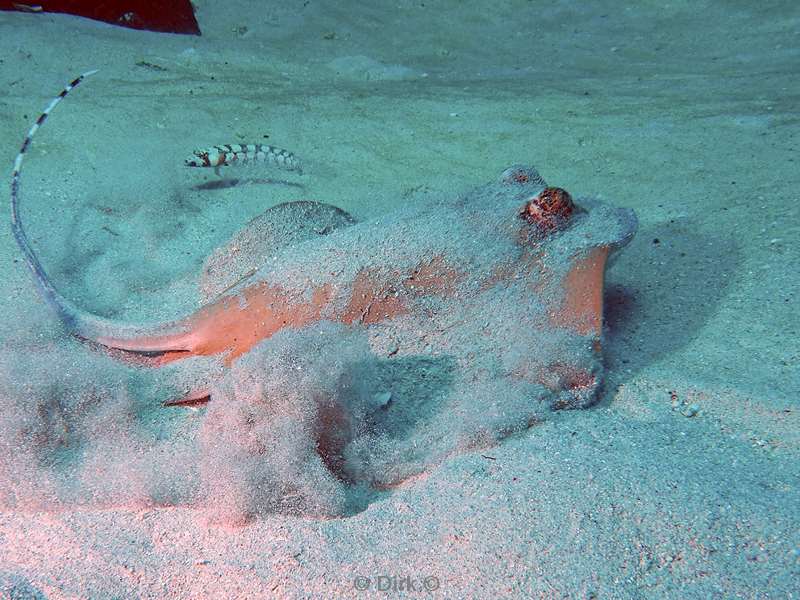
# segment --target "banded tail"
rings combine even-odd
[[[21,169],[26,153],[30,147],[34,136],[56,106],[76,87],[86,78],[98,71],[93,70],[82,74],[70,82],[49,104],[31,127],[24,139],[14,163],[11,181],[11,226],[14,236],[28,266],[32,272],[41,295],[70,333],[78,338],[95,342],[107,347],[139,353],[152,354],[188,350],[186,319],[163,324],[141,326],[124,324],[87,313],[78,308],[68,300],[54,287],[34,251],[24,230],[19,210]]]
[[[39,116],[28,132],[15,159],[11,182],[11,225],[14,236],[24,256],[26,263],[33,273],[37,284],[43,297],[64,323],[71,329],[76,326],[74,313],[75,309],[52,285],[45,271],[34,252],[24,231],[19,212],[19,196],[21,167],[26,153],[30,146],[34,135],[47,119],[52,110],[76,87],[87,77],[97,72],[93,70],[80,75],[68,84],[64,88],[50,103]]]

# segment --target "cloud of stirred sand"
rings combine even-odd
[[[558,237],[536,242],[533,271],[507,272],[505,258],[521,254],[519,207],[536,180],[527,177],[520,181],[505,179],[423,212],[393,218],[395,237],[387,241],[384,228],[365,227],[329,242],[322,256],[346,255],[353,274],[383,261],[385,267],[409,273],[423,256],[442,255],[444,262],[464,269],[463,294],[455,288],[438,298],[419,294],[418,310],[401,311],[365,326],[320,321],[297,329],[283,329],[243,354],[226,370],[211,359],[191,358],[157,369],[130,367],[57,335],[48,342],[30,343],[31,332],[6,341],[0,360],[0,507],[53,511],[76,506],[95,508],[190,505],[221,524],[240,524],[262,515],[277,513],[316,517],[346,516],[362,510],[376,495],[436,466],[452,454],[487,447],[542,420],[554,409],[588,406],[602,381],[602,369],[593,336],[553,322],[553,301],[563,301],[560,282],[592,247],[623,243],[631,237],[636,222],[631,214],[591,202]],[[292,247],[275,262],[285,270],[272,273],[280,281],[308,278],[311,267],[323,278],[331,267],[326,261],[308,261],[305,247]],[[161,401],[178,396],[201,376],[210,384],[212,401],[200,410],[161,406]],[[392,253],[367,251],[389,247]],[[434,285],[421,277],[419,286]],[[406,235],[413,224],[417,236]],[[397,266],[401,254],[408,264]],[[458,220],[446,218],[458,211]]]
[[[202,411],[162,407],[154,401],[166,388],[152,378],[169,379],[177,374],[121,366],[105,356],[87,353],[71,343],[28,351],[24,362],[4,359],[0,367],[0,505],[16,509],[57,510],[77,506],[99,508],[115,506],[192,505],[205,512],[211,521],[237,525],[259,515],[277,513],[319,517],[349,515],[363,508],[376,490],[386,489],[437,464],[452,452],[487,446],[544,418],[560,395],[547,387],[511,375],[510,366],[518,363],[530,340],[510,339],[469,359],[469,370],[456,355],[421,355],[380,358],[372,351],[366,330],[323,321],[306,329],[282,331],[236,362],[213,390],[214,400]],[[537,361],[554,362],[546,355],[555,353],[596,373],[599,366],[581,338],[564,334],[538,353]]]

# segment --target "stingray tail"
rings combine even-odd
[[[77,86],[87,77],[97,72],[93,70],[80,75],[68,84],[50,103],[29,130],[15,159],[11,181],[11,228],[26,263],[32,272],[41,295],[70,333],[79,338],[99,343],[106,346],[134,352],[153,353],[176,351],[188,351],[189,339],[186,333],[187,321],[177,321],[173,323],[148,326],[126,326],[108,319],[89,314],[81,310],[61,295],[53,285],[35,253],[24,230],[19,211],[20,185],[20,176],[23,160],[35,134],[47,119],[52,110]]]
[[[66,97],[68,93],[85,79],[97,71],[90,71],[81,75],[72,81],[54,98],[37,119],[28,132],[15,159],[11,182],[11,225],[14,236],[27,264],[32,272],[42,296],[65,325],[73,331],[78,325],[75,308],[59,294],[52,284],[34,252],[24,231],[19,211],[20,172],[25,155],[31,144],[33,137],[46,120],[53,109]]]

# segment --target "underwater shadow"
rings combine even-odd
[[[29,580],[21,575],[14,573],[0,572],[0,599],[21,600],[47,600],[46,596],[40,590],[33,586]]]
[[[409,356],[396,358],[380,359],[371,364],[371,371],[375,373],[378,389],[386,390],[385,399],[366,417],[365,430],[370,436],[379,436],[387,445],[384,451],[391,454],[398,446],[408,443],[419,423],[429,422],[440,412],[455,378],[457,367],[456,359],[451,356]],[[363,511],[372,503],[389,497],[396,486],[389,488],[377,488],[372,485],[373,480],[380,480],[380,473],[361,473],[355,481],[348,473],[332,469],[336,476],[347,483],[347,509],[343,517],[353,516]],[[430,465],[420,463],[419,473],[424,472]]]
[[[160,244],[180,238],[185,232],[187,219],[202,211],[180,193],[174,191],[169,198],[170,205],[167,216],[157,221],[157,226],[144,230],[139,225],[139,221],[148,221],[157,211],[143,203],[131,204],[125,207],[109,207],[87,202],[81,209],[63,217],[61,226],[64,230],[62,251],[56,256],[47,257],[48,268],[56,287],[85,310],[105,318],[118,318],[125,310],[123,304],[132,296],[137,306],[149,295],[165,288],[185,274],[171,267],[170,262],[162,260],[149,260],[147,270],[139,267],[147,254],[147,239],[157,240]],[[93,277],[97,260],[106,262],[101,273]]]
[[[383,389],[391,391],[387,401],[370,419],[370,427],[397,439],[406,437],[419,422],[429,422],[440,409],[442,401],[446,396],[445,391],[451,389],[457,365],[453,356],[410,356],[393,359],[379,359],[375,366],[378,385]]]
[[[206,191],[223,190],[245,185],[280,185],[305,190],[305,185],[294,181],[263,178],[222,178],[224,179],[214,180],[191,186],[191,189],[197,191]]]
[[[600,403],[609,402],[615,387],[629,380],[645,367],[686,346],[694,340],[707,322],[714,316],[741,264],[740,250],[732,237],[717,237],[697,234],[688,219],[642,228],[620,264],[639,262],[640,267],[627,270],[613,269],[609,272],[604,300],[605,322],[604,356],[609,384]]]

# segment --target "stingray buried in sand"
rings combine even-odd
[[[351,225],[351,219],[333,206],[315,203],[289,203],[271,208],[236,237],[243,240],[269,240],[259,245],[263,256],[251,257],[247,263],[264,265],[237,275],[232,246],[216,252],[217,268],[227,280],[242,279],[196,313],[171,323],[137,326],[118,323],[83,312],[64,299],[51,284],[28,243],[19,218],[17,202],[21,162],[33,134],[59,100],[83,79],[77,78],[47,109],[27,137],[15,166],[12,183],[12,223],[16,237],[44,295],[73,335],[115,350],[156,356],[159,364],[194,355],[218,355],[228,364],[284,327],[297,328],[322,319],[392,329],[388,338],[403,338],[404,325],[421,320],[429,325],[415,337],[426,340],[438,330],[455,328],[457,315],[494,288],[512,289],[524,281],[530,307],[527,318],[516,325],[546,335],[548,328],[561,327],[597,339],[601,333],[603,276],[608,254],[628,242],[636,228],[632,212],[584,202],[591,211],[575,211],[566,191],[546,187],[535,169],[509,168],[498,181],[448,202],[416,210],[400,210],[378,221]],[[419,345],[410,339],[404,342],[404,352]]]
[[[326,446],[319,439],[340,439],[336,456],[347,454],[340,446],[355,443],[357,427],[341,440],[333,430],[343,423],[363,418],[373,423],[378,410],[391,422],[391,411],[409,411],[408,381],[425,379],[432,363],[445,364],[448,377],[436,394],[444,399],[443,413],[463,420],[462,430],[440,448],[442,456],[455,449],[488,443],[543,418],[548,410],[591,405],[601,382],[602,299],[604,275],[609,256],[629,242],[637,228],[634,213],[583,197],[574,202],[566,191],[547,186],[533,167],[512,166],[491,183],[418,208],[404,207],[374,220],[357,223],[339,208],[315,202],[290,202],[270,208],[239,232],[231,243],[217,250],[205,266],[202,287],[207,303],[192,315],[166,323],[131,325],[88,314],[67,301],[50,282],[25,237],[18,211],[20,166],[31,137],[57,100],[32,129],[16,162],[12,182],[12,224],[16,238],[44,296],[71,334],[108,350],[114,357],[156,367],[195,357],[210,357],[218,369],[191,382],[185,396],[160,401],[238,401],[230,381],[260,362],[259,356],[295,354],[300,364],[317,345],[302,332],[316,332],[325,339],[323,354],[308,362],[308,368],[324,371],[339,345],[353,342],[349,330],[362,337],[367,351],[358,357],[375,405],[355,412],[347,402],[320,414],[314,447]],[[372,482],[387,486],[403,478],[387,475],[371,477]],[[363,370],[370,361],[382,368]],[[319,326],[327,322],[339,324],[332,329]]]

